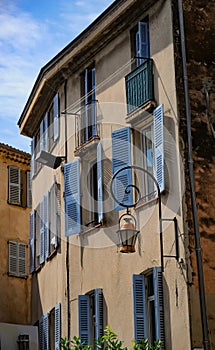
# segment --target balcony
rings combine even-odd
[[[95,141],[98,142],[99,138],[99,130],[97,120],[97,101],[91,101],[90,103],[84,106],[80,109],[79,113],[76,113],[75,118],[75,153],[79,153],[84,147],[95,142]]]
[[[128,115],[132,113],[138,109],[143,107],[149,103],[150,101],[154,101],[153,70],[153,62],[151,59],[147,59],[147,60],[130,73],[125,77],[126,88],[127,110]]]

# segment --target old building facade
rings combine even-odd
[[[31,168],[33,203],[30,218],[31,227],[30,234],[30,268],[32,275],[32,308],[31,323],[40,327],[40,349],[60,349],[60,336],[80,335],[83,341],[93,343],[102,333],[107,323],[129,347],[132,339],[148,338],[150,343],[161,338],[166,349],[190,349],[203,347],[201,331],[195,332],[196,324],[201,324],[197,307],[199,295],[193,254],[190,250],[192,239],[192,210],[189,194],[186,137],[186,116],[183,98],[183,71],[181,63],[179,10],[177,2],[169,0],[161,1],[117,0],[81,34],[42,68],[18,123],[22,134],[32,138],[32,159]],[[134,253],[129,240],[126,247],[120,245],[118,233],[125,232],[126,223],[120,226],[124,218],[134,220],[138,234]],[[208,305],[213,305],[214,289],[212,284],[210,290],[206,288]],[[214,323],[211,317],[209,341],[213,342]],[[204,238],[214,244],[208,231]],[[214,271],[212,260],[208,266],[210,274]],[[130,216],[122,217],[128,206]],[[212,221],[208,217],[207,226],[211,230]],[[121,252],[130,250],[130,255]],[[196,148],[199,141],[196,135]],[[212,161],[208,174],[212,168]]]

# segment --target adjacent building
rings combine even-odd
[[[1,217],[0,240],[1,245],[0,256],[0,269],[1,273],[0,292],[1,303],[0,318],[0,347],[6,349],[17,349],[19,343],[24,342],[31,345],[33,350],[37,348],[38,340],[38,332],[36,328],[31,326],[30,320],[31,308],[31,276],[29,273],[29,231],[30,227],[29,216],[32,204],[31,199],[30,158],[30,154],[14,148],[6,144],[0,143],[0,209]],[[25,339],[22,338],[24,333]]]
[[[141,338],[148,338],[150,344],[161,338],[164,348],[176,350],[213,347],[215,342],[214,301],[214,286],[213,227],[214,136],[212,103],[214,71],[207,49],[211,49],[210,40],[204,40],[207,32],[209,37],[214,10],[209,1],[204,8],[202,2],[194,5],[183,1],[185,24],[185,38],[181,1],[168,0],[162,1],[116,0],[84,31],[42,68],[18,123],[22,134],[32,138],[31,176],[33,199],[30,221],[30,271],[32,275],[32,303],[31,324],[39,326],[40,340],[40,349],[60,349],[60,337],[79,335],[82,341],[93,343],[102,333],[107,323],[129,347],[133,338],[139,342]],[[193,207],[197,204],[199,218],[197,222],[201,237],[202,250],[196,243],[197,233]],[[200,16],[207,17],[208,25],[204,34],[195,28]],[[202,276],[206,286],[199,284],[198,266],[202,256],[206,275]],[[120,234],[138,233],[135,245],[129,237],[121,243]],[[198,38],[204,48],[198,61],[195,43]],[[189,110],[191,115],[193,138],[193,153],[189,131]],[[191,193],[189,181],[193,179],[197,189]],[[188,62],[184,50],[184,38],[187,44]],[[188,70],[189,91],[186,95],[187,79],[186,66]],[[189,166],[192,154],[194,161],[194,169]],[[197,248],[198,261],[196,266],[194,253]],[[206,306],[200,310],[201,302],[206,300]]]

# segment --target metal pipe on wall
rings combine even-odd
[[[184,30],[183,9],[182,4],[182,0],[178,0],[178,7],[179,23],[181,46],[182,61],[183,75],[184,91],[185,97],[186,119],[187,129],[188,151],[189,177],[191,194],[192,208],[193,219],[194,227],[194,231],[196,250],[197,265],[198,273],[199,295],[201,315],[202,328],[203,340],[203,345],[205,350],[209,350],[208,329],[206,309],[204,278],[203,266],[201,246],[199,229],[198,220],[198,215],[196,201],[195,187],[193,165],[192,144],[191,125],[191,121],[190,104],[188,88],[188,82],[186,60],[185,37]]]

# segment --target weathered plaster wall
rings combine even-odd
[[[214,204],[215,188],[215,140],[212,134],[208,119],[205,89],[208,90],[210,101],[209,111],[214,127],[215,115],[215,92],[214,85],[215,79],[214,56],[214,43],[215,37],[213,29],[214,25],[215,7],[213,1],[204,0],[194,1],[189,1],[185,0],[183,3],[185,27],[188,79],[192,126],[193,157],[194,163],[194,175],[195,181],[199,228],[201,237],[201,241],[207,309],[209,332],[209,336],[211,343],[211,348],[215,348],[215,259],[214,255],[215,243],[215,208]],[[201,322],[199,304],[199,295],[197,269],[195,251],[194,230],[193,225],[189,187],[187,155],[187,149],[186,126],[183,90],[183,82],[179,77],[181,67],[180,60],[180,48],[176,56],[176,64],[178,68],[177,82],[178,82],[179,101],[181,134],[183,147],[182,148],[185,156],[186,176],[186,187],[187,189],[185,198],[187,210],[187,218],[186,222],[189,239],[189,247],[191,262],[192,275],[190,281],[190,304],[193,346],[201,346],[202,335],[201,334]],[[175,39],[180,42],[176,32]],[[176,14],[175,23],[177,23],[177,14]]]

